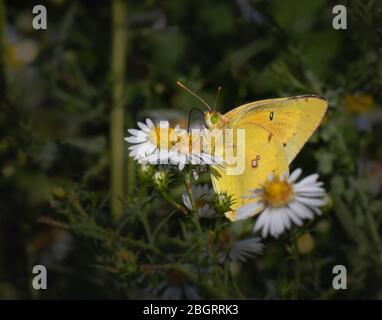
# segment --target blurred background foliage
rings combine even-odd
[[[135,127],[135,121],[145,116],[157,119],[170,119],[185,126],[189,110],[199,104],[194,98],[176,87],[175,83],[179,78],[211,102],[219,85],[223,88],[218,107],[222,112],[249,101],[310,93],[322,95],[328,99],[329,109],[322,125],[291,166],[321,174],[330,195],[331,205],[322,216],[306,226],[299,243],[301,258],[301,297],[318,299],[335,298],[382,298],[382,150],[380,141],[382,134],[382,3],[378,0],[359,0],[343,1],[348,10],[348,30],[332,29],[332,9],[336,2],[325,0],[306,1],[300,0],[164,1],[126,1],[126,56],[124,96],[125,128]],[[0,244],[0,298],[131,298],[156,296],[146,290],[163,276],[159,272],[151,284],[142,284],[140,289],[132,284],[132,278],[145,273],[140,247],[131,252],[129,238],[144,239],[138,213],[145,212],[154,226],[171,208],[142,189],[136,168],[130,161],[126,174],[122,173],[126,183],[125,211],[117,223],[110,218],[110,145],[109,136],[112,88],[115,80],[111,74],[111,2],[56,0],[39,2],[48,8],[48,30],[32,29],[32,1],[2,1],[4,50],[1,74],[0,155],[1,159]],[[285,241],[267,240],[263,256],[251,262],[231,266],[240,288],[247,298],[290,298],[294,271],[287,252]],[[31,290],[32,266],[38,263],[48,266],[48,291]],[[348,290],[336,291],[332,289],[332,266],[344,264],[348,271]],[[202,288],[200,296],[206,298],[217,297]],[[169,281],[183,281],[171,271]],[[251,230],[245,224],[240,230]]]

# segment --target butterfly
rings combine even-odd
[[[211,179],[215,192],[226,192],[233,196],[234,202],[231,210],[235,210],[250,200],[241,197],[260,186],[272,175],[280,175],[288,172],[290,164],[317,128],[324,117],[328,105],[326,99],[315,95],[308,95],[262,100],[245,104],[235,108],[223,114],[215,110],[216,102],[213,108],[178,81],[179,85],[201,100],[208,107],[204,114],[205,125],[211,130],[216,129],[245,129],[245,134],[244,171],[238,175],[227,174],[228,168],[224,166],[216,166],[212,167]],[[244,142],[238,139],[234,144],[234,149]]]

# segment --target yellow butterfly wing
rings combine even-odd
[[[243,105],[232,110],[224,115],[228,120],[227,128],[242,128],[246,129],[245,142],[245,171],[239,175],[227,175],[227,168],[213,167],[212,181],[215,191],[220,192],[225,191],[233,195],[236,202],[232,208],[236,209],[249,200],[240,198],[244,195],[248,194],[250,190],[259,187],[272,174],[281,174],[288,171],[288,165],[295,157],[303,146],[319,125],[327,109],[327,103],[325,99],[316,96],[309,95],[302,96],[263,100]],[[255,159],[259,159],[254,167]]]
[[[291,163],[306,142],[315,131],[322,119],[327,109],[327,101],[323,98],[311,95],[302,96],[265,100],[246,104],[232,110],[225,115],[229,120],[228,127],[239,127],[241,123],[249,123],[260,126],[269,132],[269,139],[276,139],[283,147],[288,163]]]
[[[247,111],[250,109],[269,103],[282,100],[289,99],[291,99],[288,97],[283,97],[285,98],[266,99],[248,103],[232,109],[233,110],[228,111],[224,116],[228,119],[232,119],[234,116],[243,111]]]
[[[250,190],[257,188],[260,184],[264,183],[270,174],[275,174],[277,175],[288,172],[288,163],[284,153],[282,145],[274,139],[269,139],[269,131],[259,126],[249,123],[241,122],[234,129],[245,129],[245,150],[243,164],[244,162],[244,171],[239,175],[230,175],[227,173],[228,167],[212,167],[212,181],[215,192],[227,192],[232,195],[235,202],[231,209],[235,210],[245,203],[250,201],[250,199],[242,199],[241,196],[250,194]]]

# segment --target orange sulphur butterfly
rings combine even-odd
[[[235,210],[249,200],[241,198],[243,195],[247,195],[249,191],[255,189],[265,182],[269,175],[279,175],[288,171],[289,165],[320,124],[327,109],[327,101],[323,98],[313,95],[298,96],[264,100],[248,103],[233,109],[223,115],[208,106],[201,98],[197,96],[210,110],[204,112],[204,119],[208,129],[245,129],[245,168],[243,173],[239,175],[228,175],[226,167],[213,167],[211,177],[215,192],[226,192],[232,195],[235,201],[232,209]],[[192,94],[196,95],[182,84],[177,83]],[[242,143],[240,140],[235,143]]]

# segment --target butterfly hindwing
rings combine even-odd
[[[247,195],[254,189],[266,181],[270,174],[274,174],[278,175],[288,171],[288,164],[281,145],[276,139],[269,139],[269,131],[257,125],[250,123],[241,122],[235,129],[245,129],[245,140],[236,142],[241,144],[245,142],[244,167],[244,171],[239,175],[231,175],[227,174],[228,168],[213,167],[212,181],[215,191],[220,192],[227,192],[233,196],[235,203],[232,208],[234,210],[250,200],[241,198],[242,195]]]

